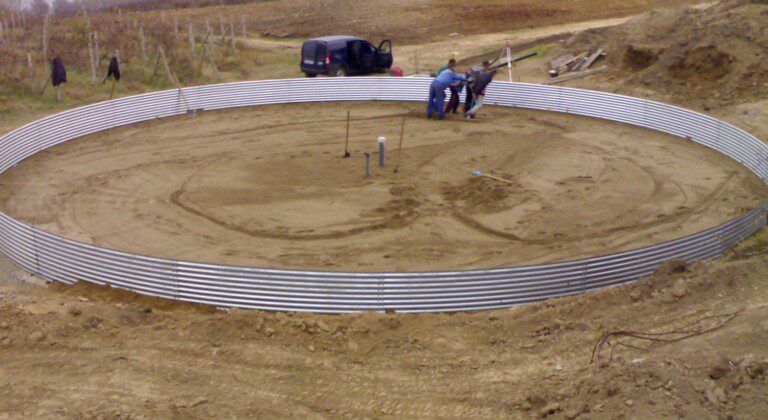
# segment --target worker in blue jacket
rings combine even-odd
[[[452,69],[448,68],[435,77],[430,86],[428,107],[427,105],[426,114],[427,118],[431,118],[433,113],[437,113],[439,119],[445,119],[445,114],[444,106],[446,95],[445,90],[450,87],[451,84],[457,81],[465,81],[466,79],[464,75],[456,74]]]

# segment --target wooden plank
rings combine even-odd
[[[576,71],[577,67],[583,62],[586,61],[586,57],[588,56],[589,52],[590,51],[587,51],[582,53],[575,56],[574,60],[566,66],[569,71]]]
[[[578,70],[583,70],[587,69],[602,55],[604,55],[604,50],[602,49],[598,49],[595,53],[588,57],[586,61],[580,66],[579,66]]]
[[[576,79],[583,77],[601,73],[607,70],[607,65],[596,69],[573,73],[543,81],[542,84],[549,85],[556,84],[571,80]]]
[[[549,61],[549,64],[552,69],[556,69],[560,67],[564,66],[572,62],[575,58],[574,54],[569,53],[553,59]]]

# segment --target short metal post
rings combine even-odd
[[[367,179],[369,178],[369,171],[370,167],[369,165],[370,157],[370,153],[368,152],[364,152],[365,160],[365,169],[364,178]]]
[[[386,138],[384,137],[379,137],[378,139],[379,151],[378,161],[379,167],[384,167],[384,163],[385,145]]]

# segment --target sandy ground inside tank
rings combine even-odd
[[[444,121],[423,119],[422,104],[374,103],[328,103],[256,107],[159,120],[99,133],[49,149],[19,164],[0,178],[2,211],[52,232],[110,248],[163,257],[241,265],[336,270],[428,270],[482,268],[557,261],[621,251],[683,236],[715,225],[750,208],[765,195],[765,188],[755,177],[724,156],[690,142],[631,126],[557,114],[489,107],[473,122],[454,117]],[[387,136],[386,167],[377,168],[376,137]],[[343,159],[346,111],[351,109],[350,158]],[[396,147],[403,119],[405,134],[398,173],[392,173],[397,159]],[[363,179],[364,151],[371,152],[371,179]],[[492,174],[510,182],[470,175],[472,169]]]

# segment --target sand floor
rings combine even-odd
[[[216,112],[154,121],[91,135],[40,153],[0,176],[0,208],[9,214],[54,233],[106,247],[153,256],[252,266],[336,270],[430,270],[482,268],[559,261],[621,251],[673,239],[716,225],[756,205],[767,193],[763,183],[730,159],[688,141],[631,126],[550,113],[490,107],[471,123],[455,116],[445,121],[424,120],[421,104],[375,103],[331,103],[271,106]],[[342,159],[346,111],[351,109],[350,158]],[[386,167],[377,168],[376,138],[387,136]],[[398,173],[393,173],[402,118],[406,120],[404,143]],[[363,151],[371,151],[371,179],[363,179]],[[507,179],[509,183],[469,174],[473,169]]]

